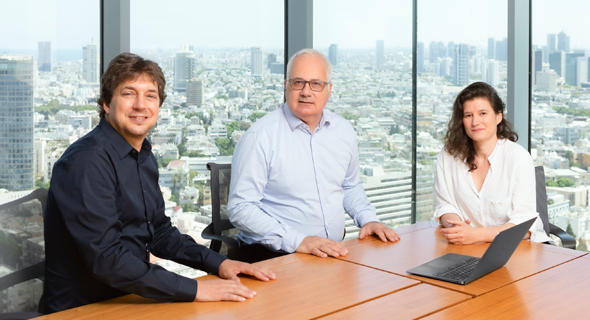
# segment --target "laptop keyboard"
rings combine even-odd
[[[475,267],[478,263],[480,259],[472,257],[465,260],[456,265],[453,266],[438,272],[433,275],[440,277],[447,278],[455,280],[462,280],[467,278],[471,273]]]

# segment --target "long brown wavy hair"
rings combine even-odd
[[[495,114],[502,113],[502,120],[497,126],[497,139],[507,139],[514,142],[518,141],[518,135],[513,129],[512,124],[508,121],[504,115],[505,105],[493,87],[483,82],[476,82],[469,85],[458,94],[454,102],[452,116],[448,124],[448,130],[445,137],[445,150],[452,156],[465,162],[470,171],[476,170],[475,159],[475,150],[472,139],[466,133],[463,123],[464,111],[463,107],[465,102],[477,98],[484,98],[489,101]]]

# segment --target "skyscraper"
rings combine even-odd
[[[277,57],[275,53],[270,53],[267,57],[267,66],[270,70],[271,66],[271,64],[275,63],[277,61]]]
[[[487,65],[486,76],[486,82],[490,85],[496,87],[499,83],[499,63],[493,59],[488,61]]]
[[[542,71],[542,63],[543,65],[542,56],[542,51],[540,50],[534,50],[533,53],[533,63],[532,78],[532,82],[533,84],[537,84],[537,73]]]
[[[338,45],[336,44],[331,44],[329,48],[329,59],[330,63],[334,66],[336,66],[338,61]]]
[[[0,188],[7,189],[12,191],[34,189],[34,145],[33,126],[34,67],[34,57],[29,55],[0,55]]]
[[[417,47],[417,72],[419,72],[421,73],[425,71],[424,68],[424,43],[422,42],[418,42]]]
[[[584,53],[566,53],[565,66],[566,71],[565,82],[572,86],[578,86],[582,79],[580,72],[581,71],[584,73],[579,65],[580,61],[584,67],[586,67],[584,63]]]
[[[496,41],[496,49],[495,60],[502,61],[507,61],[508,49],[508,38],[503,38],[505,39]]]
[[[469,82],[469,45],[465,44],[459,44],[455,46],[455,54],[453,63],[452,78],[452,84],[459,86],[466,86]]]
[[[384,40],[377,40],[376,43],[376,66],[377,68],[381,67],[384,63]]]
[[[194,78],[196,73],[196,58],[192,52],[188,51],[188,48],[183,48],[184,50],[177,52],[175,56],[174,65],[174,90],[180,92],[185,92],[187,89],[187,81]]]
[[[261,75],[262,73],[262,52],[260,47],[252,47],[251,50],[251,75]]]
[[[554,34],[547,34],[547,50],[549,54],[550,54],[556,51],[557,50],[556,41],[556,35]]]
[[[557,46],[557,50],[561,50],[567,53],[571,52],[570,51],[570,36],[569,36],[562,31],[557,36],[557,41],[558,39]]]
[[[90,44],[83,47],[83,78],[86,82],[91,83],[99,83],[99,69],[98,48],[98,44]]]
[[[565,79],[566,73],[566,68],[565,64],[566,60],[566,56],[565,52],[561,51],[557,51],[549,54],[549,59],[550,69],[552,69],[561,77]]]
[[[496,43],[494,38],[488,38],[488,59],[495,59]]]
[[[187,106],[194,106],[201,107],[203,104],[204,89],[203,88],[203,81],[198,79],[192,79],[187,81]]]
[[[455,54],[455,43],[453,41],[449,41],[451,42],[448,42],[447,49],[448,57],[453,58],[454,60]]]
[[[431,41],[429,47],[429,59],[428,59],[430,63],[436,63],[438,58],[442,59],[447,57],[447,49],[445,45],[442,41],[437,42],[433,41]]]
[[[38,63],[37,61],[38,70],[41,71],[50,72],[51,70],[51,42],[46,41],[48,42],[38,42]]]

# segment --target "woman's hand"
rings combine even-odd
[[[450,227],[444,228],[441,229],[441,233],[450,243],[455,244],[471,244],[483,241],[480,236],[481,232],[484,228],[475,228],[470,225],[472,221],[468,220],[463,221],[461,220],[447,220],[447,222]]]

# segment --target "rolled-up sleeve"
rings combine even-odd
[[[438,155],[435,177],[435,183],[434,188],[436,204],[434,215],[435,220],[440,224],[440,217],[447,213],[456,213],[463,221],[465,219],[455,204],[454,196],[455,192],[452,179],[453,171],[452,167],[454,163],[446,163],[444,147]]]

